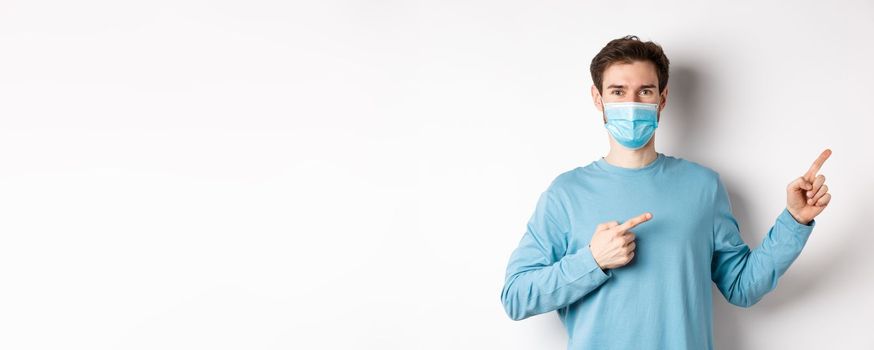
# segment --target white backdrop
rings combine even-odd
[[[181,1],[3,1],[0,11],[0,349],[564,349],[567,338],[555,312],[513,322],[503,312],[500,295],[507,259],[523,234],[538,197],[556,175],[607,154],[609,137],[589,96],[589,60],[610,40],[630,33],[662,44],[671,62],[670,95],[657,134],[656,150],[704,164],[721,173],[746,242],[755,248],[785,205],[785,188],[826,146],[835,152],[822,169],[833,197],[802,253],[771,294],[749,310],[731,306],[714,290],[717,349],[874,349],[874,263],[868,254],[874,241],[870,226],[873,193],[872,120],[874,5],[871,1],[739,2],[704,4],[692,1],[626,3],[498,1]]]

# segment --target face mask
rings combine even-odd
[[[604,112],[607,122],[605,126],[616,141],[626,148],[633,150],[639,149],[648,143],[658,125],[658,104],[631,102],[619,102],[615,103],[603,103],[604,108]]]

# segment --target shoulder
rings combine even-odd
[[[704,193],[706,198],[713,200],[717,200],[721,197],[727,196],[727,191],[719,173],[713,169],[697,162],[677,157],[668,157],[670,161],[671,166],[675,168],[676,173],[675,177],[689,187],[696,188]]]
[[[581,167],[576,167],[576,168],[564,171],[553,178],[553,179],[550,183],[550,188],[556,188],[565,187],[573,183],[578,180],[578,173],[581,169]]]
[[[691,177],[707,181],[717,181],[719,178],[719,173],[713,169],[698,162],[675,156],[666,156],[666,168],[670,171],[678,173],[682,175]]]
[[[548,185],[541,195],[542,199],[555,204],[562,204],[569,200],[572,195],[573,189],[575,186],[579,186],[579,181],[584,181],[584,177],[580,173],[584,167],[577,167],[572,169],[564,171],[555,176],[549,181]]]
[[[581,182],[586,182],[588,174],[586,172],[589,167],[578,166],[572,169],[566,170],[553,177],[545,191],[552,193],[557,196],[561,197],[569,191],[573,191],[574,188],[580,186]]]

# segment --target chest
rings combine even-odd
[[[698,254],[708,254],[712,246],[712,230],[713,208],[708,199],[707,189],[693,186],[684,186],[679,182],[668,182],[642,185],[613,186],[607,191],[592,188],[575,194],[569,207],[570,223],[569,251],[573,252],[588,245],[598,224],[613,221],[622,222],[646,212],[652,213],[652,218],[629,230],[636,235],[637,248],[642,253],[646,252],[668,254],[672,252],[694,252]]]

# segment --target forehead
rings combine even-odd
[[[631,63],[616,63],[612,64],[606,68],[602,76],[602,81],[604,88],[612,84],[627,86],[637,86],[651,84],[658,85],[658,76],[656,72],[656,68],[654,64],[648,61],[635,61]]]

